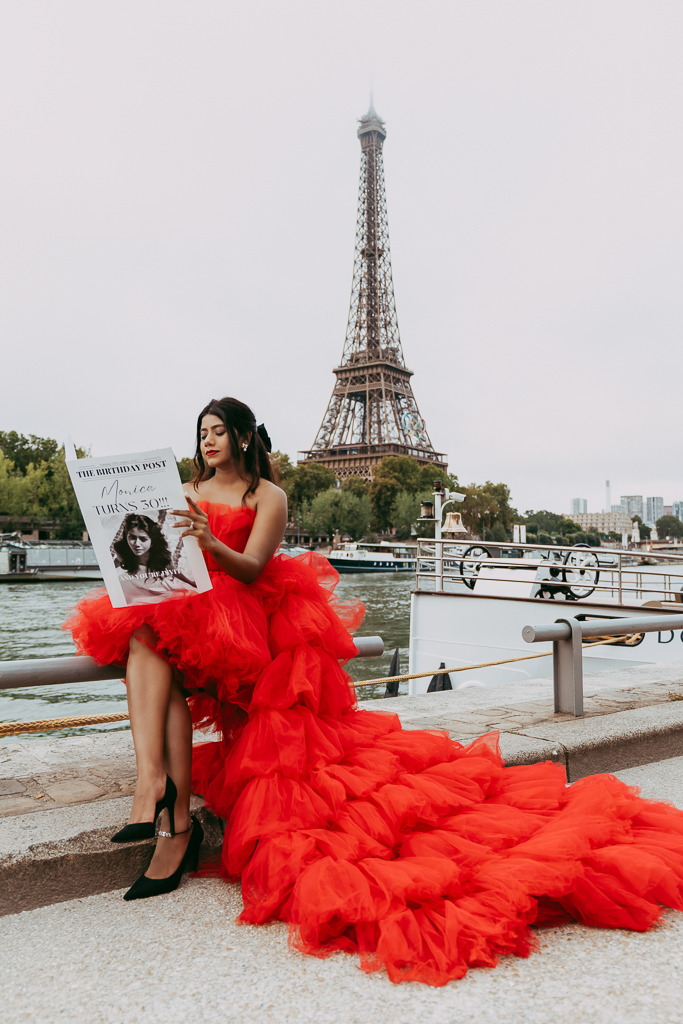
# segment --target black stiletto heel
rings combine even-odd
[[[191,816],[192,825],[185,832],[192,830],[187,848],[179,866],[174,873],[163,879],[150,879],[143,873],[123,897],[127,901],[147,898],[171,892],[178,888],[183,873],[197,870],[198,866],[199,852],[204,836],[203,829],[195,817]]]
[[[177,796],[177,789],[171,777],[166,774],[166,784],[164,796],[156,803],[154,821],[128,824],[111,837],[111,841],[117,843],[131,842],[154,838],[155,832],[156,820],[163,809],[168,809],[171,835],[175,835],[175,826],[174,813]]]

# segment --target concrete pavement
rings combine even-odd
[[[477,970],[439,990],[416,984],[393,986],[384,975],[363,975],[354,957],[340,954],[323,961],[287,950],[286,926],[239,927],[234,923],[241,906],[239,888],[212,879],[185,879],[177,892],[149,901],[124,905],[121,890],[0,918],[0,954],[2,958],[2,1017],[5,1024],[58,1024],[80,1020],[93,1024],[277,1024],[292,1021],[305,1024],[451,1024],[455,1021],[505,1024],[572,1024],[581,1019],[597,1024],[679,1024],[683,1016],[683,914],[668,911],[659,927],[648,934],[595,930],[576,925],[540,932],[540,950],[526,960],[508,957],[495,970]],[[683,805],[683,756],[618,773],[625,783],[642,786],[643,795]]]

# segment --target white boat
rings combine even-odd
[[[406,572],[416,571],[416,544],[397,543],[382,541],[377,543],[346,543],[332,551],[327,557],[329,562],[341,574],[353,573]]]
[[[15,534],[0,538],[0,583],[37,582],[70,582],[79,580],[102,581],[102,576],[92,545],[88,542],[74,540],[60,541],[44,541],[22,540]]]
[[[454,544],[452,540],[418,541],[416,586],[411,596],[410,673],[431,671],[440,667],[460,667],[551,651],[552,644],[535,643],[532,648],[521,638],[524,625],[540,625],[571,617],[584,621],[605,620],[605,637],[609,637],[609,620],[627,616],[683,612],[683,556],[668,553],[599,548],[518,544]],[[583,661],[586,672],[660,662],[683,660],[683,632],[670,630],[636,635],[586,651]],[[543,658],[458,673],[453,685],[465,683],[496,684],[552,675],[552,659]],[[429,678],[412,680],[410,693],[426,692]]]

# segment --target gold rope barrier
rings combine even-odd
[[[433,670],[426,672],[410,674],[359,681],[353,684],[356,688],[357,687],[421,678],[429,677],[441,674],[446,674],[483,668],[496,666],[513,662],[522,661],[551,656],[553,652],[551,651],[521,657],[470,665],[461,666],[454,668]]]
[[[0,723],[0,737],[70,728],[126,721],[130,718],[127,712],[109,714],[76,716],[20,723]],[[356,688],[364,686],[385,684],[389,682],[405,681],[417,678],[423,678],[496,666],[551,656],[553,652],[549,651],[520,657],[443,669],[433,670],[426,672],[409,674],[359,681],[353,684]],[[583,649],[621,641],[628,642],[630,635],[623,637],[613,637],[583,645]]]
[[[385,677],[369,680],[359,681],[353,684],[356,687],[408,680],[418,678],[424,678],[441,674],[447,674],[478,669],[551,656],[553,651],[489,662],[435,670],[419,673],[401,675],[390,677]],[[582,649],[622,641],[627,642],[630,637],[640,636],[640,634],[627,635],[607,638],[588,644],[583,644]]]
[[[125,721],[130,718],[127,712],[85,716],[77,716],[29,722],[0,723],[0,737],[53,730],[59,729]]]

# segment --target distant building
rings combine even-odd
[[[623,505],[619,504],[620,505],[613,505],[615,504],[611,505],[611,512],[614,513],[626,512],[626,510]]]
[[[673,514],[673,506],[671,505],[664,505],[664,516],[672,516]]]
[[[583,514],[587,513],[587,500],[582,498],[572,498],[571,501],[571,514]]]
[[[636,515],[640,516],[641,520],[643,519],[643,499],[642,495],[628,495],[624,496],[621,496],[621,504],[625,512],[629,515],[631,519]]]
[[[683,522],[683,501],[679,501],[677,502],[673,502],[672,507],[672,514],[678,518]]]
[[[623,512],[601,512],[597,513],[571,513],[568,518],[579,525],[583,531],[596,531],[600,533],[616,532],[620,534],[624,532],[631,533],[632,529],[631,517]]]
[[[644,520],[648,525],[654,525],[658,519],[662,517],[664,513],[664,505],[662,497],[646,497],[646,510]]]

